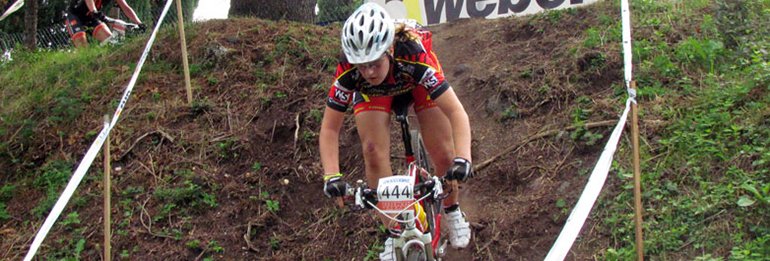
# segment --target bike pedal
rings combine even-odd
[[[449,240],[444,240],[442,244],[438,247],[436,253],[439,258],[443,257],[446,253],[446,249],[448,241]]]

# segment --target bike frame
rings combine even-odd
[[[443,256],[445,251],[446,241],[442,246],[438,246],[441,239],[440,232],[440,227],[441,215],[440,210],[441,200],[438,195],[425,201],[417,199],[417,195],[415,192],[416,204],[421,204],[426,214],[426,219],[429,233],[424,233],[415,227],[415,211],[406,211],[402,214],[407,222],[401,222],[405,229],[398,238],[394,238],[394,249],[401,249],[400,253],[396,253],[399,258],[406,259],[409,250],[413,245],[417,245],[421,249],[423,249],[427,256],[427,260],[440,260]],[[407,175],[415,177],[416,186],[423,178],[431,179],[433,176],[415,161],[414,149],[418,149],[412,147],[412,139],[418,139],[418,137],[412,137],[409,126],[408,115],[408,109],[412,103],[410,99],[397,99],[393,102],[392,107],[396,115],[396,119],[400,124],[404,146],[407,169]],[[433,204],[427,208],[425,206],[429,204]],[[439,204],[434,204],[436,200]]]
[[[446,243],[439,247],[440,238],[440,213],[432,213],[428,215],[426,210],[426,224],[423,225],[428,227],[427,233],[423,233],[416,225],[415,210],[407,210],[400,214],[401,220],[397,221],[402,225],[403,230],[398,237],[394,238],[393,246],[399,260],[406,260],[410,250],[415,246],[423,250],[426,260],[430,261],[435,260],[441,260],[445,252]],[[442,193],[442,188],[437,191],[432,191],[420,199],[416,194],[414,204],[421,204],[423,209],[428,209],[424,207],[425,203],[432,204]],[[430,174],[413,162],[409,164],[408,175],[411,176]],[[440,181],[434,177],[434,186],[440,187]],[[432,206],[429,211],[434,211]]]

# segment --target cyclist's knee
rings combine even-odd
[[[379,162],[385,161],[389,159],[389,150],[378,145],[374,142],[364,142],[363,148],[363,152],[364,156],[367,160],[367,164],[379,164]]]

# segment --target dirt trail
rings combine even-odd
[[[122,167],[113,180],[114,252],[128,260],[200,260],[207,257],[219,260],[358,260],[378,254],[383,235],[373,214],[339,211],[323,196],[317,141],[321,115],[339,49],[339,26],[319,26],[252,19],[232,19],[197,24],[187,32],[197,103],[192,107],[185,105],[182,74],[147,70],[127,106],[125,115],[114,132],[113,165]],[[616,102],[608,85],[622,83],[618,50],[603,50],[604,55],[580,48],[579,36],[596,13],[612,15],[614,9],[590,13],[582,9],[564,13],[557,24],[545,17],[486,20],[466,19],[427,28],[434,32],[433,45],[447,77],[471,117],[474,164],[478,164],[540,131],[558,129],[574,124],[573,113],[586,104],[593,104],[585,122],[615,119]],[[462,207],[471,221],[474,237],[467,250],[450,250],[448,260],[542,260],[565,222],[570,206],[574,204],[588,177],[585,173],[594,163],[610,129],[594,129],[592,134],[605,135],[592,145],[570,131],[534,140],[488,165],[461,191]],[[55,129],[38,128],[35,137],[45,137],[24,147],[35,148],[20,161],[41,162],[80,159],[92,139],[87,133],[100,124],[100,111],[111,111],[110,100],[119,96],[130,71],[117,66],[115,74],[121,77],[109,91],[95,95],[84,115]],[[55,228],[46,240],[39,256],[44,259],[57,259],[77,252],[79,239],[85,241],[80,259],[100,260],[101,232],[101,186],[96,177],[81,185],[78,204],[68,206],[63,215],[78,212],[80,223]],[[25,251],[42,219],[30,212],[46,193],[33,186],[6,201],[11,218],[0,228],[6,234],[0,244],[0,259],[18,260]],[[349,182],[363,178],[363,157],[352,117],[347,117],[340,140],[340,162]],[[171,35],[160,38],[148,61],[161,68],[181,64],[178,37]],[[142,46],[136,43],[114,57],[116,64],[129,64],[138,60]],[[594,259],[592,249],[575,249],[567,260]],[[395,167],[403,159],[398,148],[391,149]],[[392,124],[394,145],[400,142],[397,125]],[[97,177],[101,166],[97,162],[89,175]],[[69,135],[61,138],[56,130]]]

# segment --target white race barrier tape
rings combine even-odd
[[[45,238],[79,185],[105,141],[107,136],[115,125],[133,89],[139,74],[154,41],[158,30],[173,0],[168,0],[160,17],[149,39],[132,77],[128,85],[109,125],[105,123],[103,129],[92,144],[68,183],[64,191],[55,204],[36,236],[27,254],[23,261],[28,261],[33,258]]]
[[[636,95],[636,91],[630,87],[630,83],[633,78],[632,72],[632,56],[633,58],[631,39],[630,12],[629,7],[628,0],[621,0],[621,9],[622,31],[623,48],[624,58],[624,78],[629,95],[631,99],[635,99]]]
[[[626,106],[622,115],[611,135],[586,185],[580,198],[572,211],[556,241],[544,260],[547,261],[560,261],[564,259],[571,248],[575,240],[583,226],[588,215],[600,193],[609,171],[618,142],[624,126],[625,126],[631,102],[636,103],[636,90],[631,88],[630,84],[632,79],[632,53],[630,19],[630,14],[628,0],[621,0],[622,18],[622,33],[623,40],[625,81],[629,97],[626,102]]]
[[[0,16],[0,21],[4,20],[7,17],[11,14],[20,9],[24,4],[24,0],[18,0],[11,6],[6,10],[2,16]]]
[[[611,135],[599,159],[596,164],[579,200],[567,220],[558,238],[544,260],[549,261],[556,261],[563,260],[566,256],[579,233],[602,188],[608,174],[619,139],[626,122],[632,99],[628,98],[626,102],[626,106],[622,115]]]

